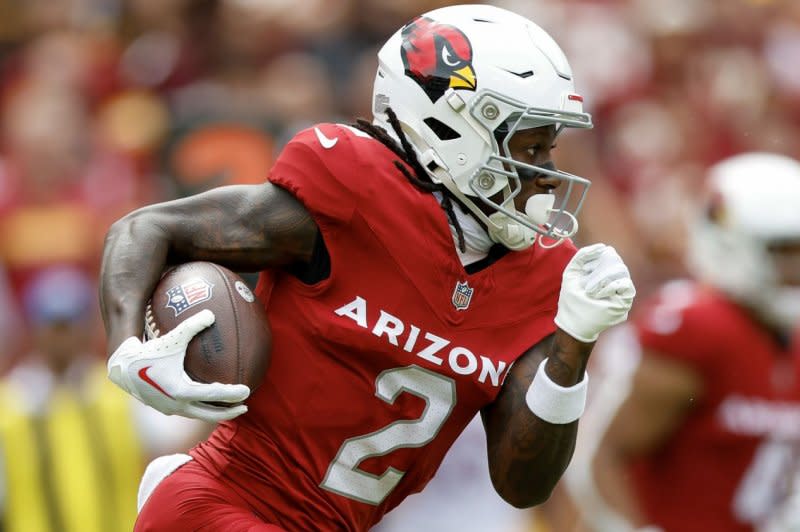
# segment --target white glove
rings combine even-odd
[[[144,342],[135,337],[130,337],[121,344],[108,360],[108,375],[111,381],[144,403],[167,415],[176,414],[211,422],[216,422],[231,419],[247,411],[247,407],[243,405],[224,407],[210,405],[203,402],[237,403],[245,400],[250,394],[250,388],[244,384],[200,383],[192,380],[183,369],[187,346],[193,337],[215,321],[214,313],[206,309],[187,319],[163,336]]]
[[[579,341],[586,342],[595,342],[602,331],[626,320],[635,295],[635,289],[628,269],[613,247],[602,244],[596,244],[580,249],[568,264],[563,273],[562,283],[555,322],[557,326]]]

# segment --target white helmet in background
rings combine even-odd
[[[463,5],[437,9],[414,19],[391,37],[378,53],[379,65],[374,86],[373,103],[374,122],[394,135],[386,114],[387,106],[393,110],[421,163],[435,183],[441,183],[487,226],[491,238],[511,249],[524,249],[534,244],[537,234],[561,240],[577,232],[577,215],[589,185],[588,180],[562,172],[513,160],[509,155],[508,141],[519,130],[544,126],[592,128],[591,116],[582,110],[582,97],[575,93],[570,66],[560,48],[546,32],[526,18],[496,7],[484,5]],[[521,191],[519,169],[562,179],[555,207],[556,194],[535,194],[528,202],[524,213],[515,210],[513,198]],[[494,213],[487,217],[479,208],[476,201],[490,206]],[[503,191],[503,199],[497,203],[490,198]]]
[[[785,330],[800,323],[800,287],[782,284],[774,257],[769,251],[769,246],[784,243],[800,243],[800,163],[788,157],[765,153],[748,153],[729,158],[712,167],[708,174],[710,192],[703,207],[704,211],[690,230],[689,267],[698,278],[720,289],[736,300],[756,310],[764,319]]]

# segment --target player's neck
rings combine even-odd
[[[465,251],[460,250],[458,244],[458,236],[456,230],[451,223],[449,223],[454,245],[463,266],[467,266],[482,260],[488,256],[490,250],[494,244],[485,228],[472,216],[462,211],[460,205],[456,205],[453,210],[463,232],[465,244]],[[434,192],[435,197],[441,204],[442,198],[442,192]]]

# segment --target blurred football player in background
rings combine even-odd
[[[186,449],[207,431],[206,425],[194,420],[170,418],[131,399],[107,381],[104,363],[87,346],[93,345],[96,285],[87,274],[73,267],[53,266],[39,273],[31,279],[23,294],[25,316],[35,334],[33,351],[0,382],[0,530],[7,532],[54,531],[119,532],[131,530],[136,516],[136,484],[148,459],[160,454]]]
[[[565,479],[588,530],[618,532],[650,526],[669,532],[727,532],[759,530],[800,530],[800,507],[791,508],[785,505],[798,469],[800,456],[800,346],[796,333],[800,318],[800,163],[781,155],[749,153],[728,158],[709,169],[707,191],[697,216],[689,226],[688,264],[696,279],[670,281],[636,313],[635,326],[622,326],[606,335],[594,361],[595,386],[592,409],[587,413],[575,460]]]
[[[149,465],[140,490],[137,530],[365,530],[431,479],[452,442],[480,410],[486,431],[490,474],[496,490],[511,505],[528,508],[546,500],[570,460],[588,383],[583,370],[600,332],[625,320],[635,293],[627,268],[613,248],[599,243],[576,251],[571,241],[589,181],[557,170],[551,158],[557,135],[566,127],[589,128],[592,122],[574,88],[570,66],[557,44],[539,27],[516,14],[490,6],[472,5],[439,9],[416,18],[394,34],[380,52],[373,101],[374,121],[348,126],[323,123],[299,133],[283,150],[264,185],[223,187],[187,199],[144,207],[116,223],[107,236],[101,280],[101,302],[108,333],[109,377],[123,389],[162,412],[225,422],[189,455],[165,456]],[[211,311],[199,312],[159,339],[141,342],[143,308],[167,263],[208,259],[241,271],[264,271],[258,291],[267,308],[274,337],[270,371],[251,398],[247,386],[192,383],[182,368],[185,349],[192,336],[215,321]]]

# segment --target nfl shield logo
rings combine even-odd
[[[166,307],[173,309],[176,316],[193,306],[204,301],[211,300],[213,285],[204,278],[197,277],[189,280],[179,285],[173,287],[167,290],[167,302]]]
[[[468,286],[468,281],[462,282],[457,282],[452,298],[452,302],[456,310],[466,310],[469,306],[474,289]]]

